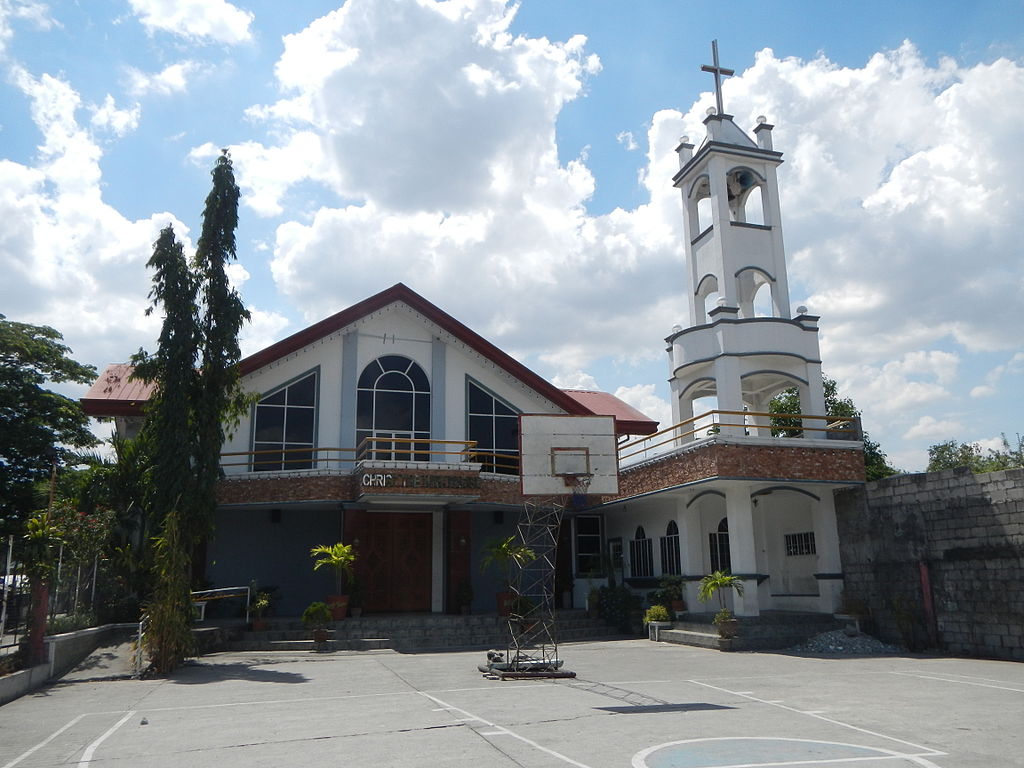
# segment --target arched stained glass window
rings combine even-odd
[[[430,386],[426,374],[415,361],[401,355],[385,355],[371,362],[360,375],[357,386],[357,444],[361,449],[360,458],[391,460],[430,460],[430,444],[425,441],[430,439]]]

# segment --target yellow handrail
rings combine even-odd
[[[798,433],[791,435],[775,435],[779,437],[795,438],[802,436],[802,432],[813,432],[836,433],[849,431],[849,425],[856,423],[858,418],[815,414],[790,414],[767,412],[720,410],[710,411],[694,416],[649,435],[624,443],[618,447],[618,459],[620,463],[631,457],[646,453],[654,449],[683,439],[704,430],[726,427],[765,429],[792,431]],[[746,421],[747,417],[763,417],[769,420],[800,420],[800,423],[789,426],[767,423],[757,424]],[[820,427],[804,424],[802,420],[810,420],[825,422],[826,426]],[[737,423],[733,421],[722,421],[721,416],[738,416],[743,418]],[[655,442],[650,441],[670,433],[671,437]],[[684,431],[681,429],[699,422],[706,422]],[[638,446],[644,446],[627,454],[623,452]]]

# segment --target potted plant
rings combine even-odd
[[[310,554],[315,559],[313,567],[314,571],[324,568],[328,568],[334,571],[336,582],[336,592],[327,598],[327,603],[330,608],[334,621],[344,619],[347,613],[349,597],[344,591],[346,577],[352,575],[356,556],[353,546],[340,542],[330,545],[320,545],[312,548]]]
[[[253,631],[266,631],[268,623],[262,616],[270,609],[272,601],[270,593],[266,591],[258,591],[250,603],[250,610],[253,616],[252,625]]]
[[[511,590],[512,572],[513,565],[524,566],[537,558],[535,552],[524,544],[517,543],[515,534],[506,538],[492,540],[483,548],[484,556],[480,566],[482,571],[492,566],[497,567],[503,574],[503,591],[497,594],[497,603],[499,616],[508,616],[511,609],[512,594]]]
[[[659,604],[655,604],[648,608],[645,613],[643,619],[644,624],[647,626],[650,640],[655,641],[659,641],[659,634],[661,629],[672,627],[671,616],[667,607]]]
[[[725,605],[725,592],[730,589],[735,590],[741,596],[744,591],[744,586],[742,581],[739,577],[719,570],[705,576],[701,579],[698,594],[698,599],[705,604],[717,594],[720,608],[713,619],[713,623],[717,626],[720,636],[724,638],[734,638],[738,631],[738,622],[732,613]]]
[[[327,628],[333,620],[331,609],[323,602],[317,601],[310,604],[302,614],[302,621],[305,626],[312,630],[312,638],[318,651],[324,650],[328,637]]]
[[[683,597],[683,581],[681,576],[675,575],[667,575],[662,578],[658,589],[651,592],[649,597],[653,605],[662,605],[670,609],[675,617],[686,611],[686,604]]]

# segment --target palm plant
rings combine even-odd
[[[484,556],[480,566],[481,570],[486,570],[493,565],[504,572],[506,589],[511,583],[513,565],[524,566],[535,560],[537,556],[535,552],[524,544],[516,543],[516,536],[512,535],[504,539],[494,539],[483,548]]]
[[[721,608],[713,620],[716,625],[733,617],[731,612],[726,608],[725,599],[725,591],[732,589],[742,596],[745,586],[740,578],[727,572],[719,570],[703,577],[699,583],[698,598],[702,603],[709,602],[716,594]]]
[[[313,567],[314,571],[324,568],[329,568],[334,571],[337,589],[337,594],[341,594],[345,583],[345,578],[352,576],[354,564],[357,556],[352,544],[337,543],[330,545],[319,545],[311,549],[310,554],[315,559]]]

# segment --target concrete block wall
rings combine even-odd
[[[1024,661],[1024,469],[976,475],[963,468],[936,473],[896,476],[837,493],[836,504],[845,579],[844,597],[865,602],[870,610],[872,626],[881,638],[919,648],[935,647],[950,653]]]

